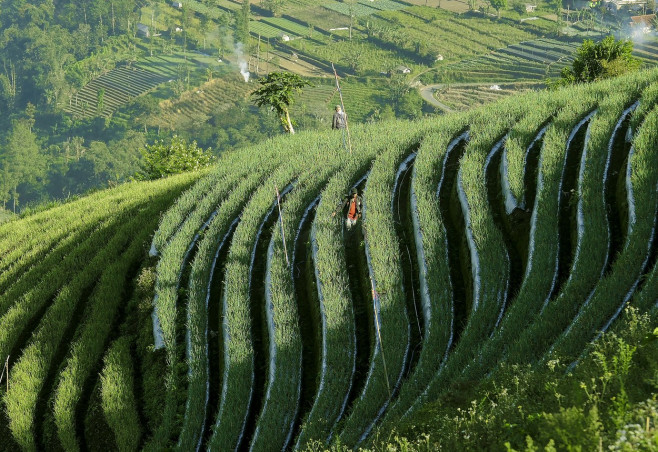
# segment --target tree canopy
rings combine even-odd
[[[502,9],[507,8],[508,4],[508,0],[489,0],[490,5],[496,10],[498,14],[498,18],[500,18],[500,9]]]
[[[585,40],[577,52],[571,67],[566,67],[562,70],[561,77],[556,83],[557,86],[585,83],[613,77],[638,69],[640,65],[640,61],[632,55],[633,43],[629,40],[617,40],[611,35],[596,43],[591,40]]]
[[[156,141],[153,145],[146,145],[141,151],[143,159],[140,165],[140,170],[134,177],[139,180],[147,180],[156,179],[170,175],[195,170],[199,170],[212,164],[215,158],[210,149],[206,150],[198,147],[196,141],[189,143],[184,139],[174,134],[169,145],[163,140]]]
[[[287,72],[272,72],[264,78],[260,80],[260,87],[251,94],[255,104],[260,107],[264,105],[271,106],[278,114],[285,131],[292,134],[295,133],[292,121],[289,114],[289,108],[294,102],[294,96],[302,91],[305,86],[313,86],[299,75]]]

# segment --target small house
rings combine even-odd
[[[411,73],[411,69],[405,66],[401,65],[395,68],[395,72],[404,74],[408,74]]]
[[[182,2],[174,1],[172,1],[171,5],[175,8],[181,9],[183,5]]]
[[[525,4],[525,9],[526,13],[531,13],[536,11],[537,5]]]
[[[150,31],[148,26],[144,24],[138,22],[137,27],[137,34],[140,36],[148,38],[150,37]]]

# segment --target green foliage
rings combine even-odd
[[[198,147],[195,140],[190,143],[175,134],[168,145],[164,140],[160,140],[151,145],[146,145],[141,151],[142,155],[142,159],[139,172],[134,175],[137,180],[151,180],[188,171],[197,171],[213,164],[215,158],[210,149],[205,150]]]
[[[133,371],[133,364],[130,352],[130,342],[127,337],[122,337],[113,343],[104,358],[104,365],[101,377],[101,391],[103,411],[108,423],[115,433],[116,441],[119,450],[124,451],[138,450],[140,431],[135,396],[132,390],[134,386]]]
[[[508,0],[488,0],[491,6],[497,11],[498,15],[499,19],[500,17],[500,10],[503,9],[507,8],[508,4]]]
[[[45,168],[45,160],[32,129],[33,122],[29,120],[18,120],[13,122],[6,144],[0,148],[0,196],[4,207],[10,198],[13,200],[13,211],[16,212],[16,208],[19,203],[19,196],[18,185],[25,183],[33,183],[44,176]]]
[[[629,40],[616,40],[613,35],[609,35],[597,44],[592,40],[587,39],[577,51],[571,68],[567,67],[562,70],[560,79],[554,82],[554,86],[559,86],[591,82],[608,78],[612,78],[638,69],[640,65],[640,61],[632,55],[633,47],[633,42]]]
[[[606,334],[596,343],[589,346],[589,353],[573,371],[565,372],[565,362],[556,359],[539,366],[503,366],[481,382],[468,385],[452,385],[449,392],[403,423],[387,439],[375,440],[367,450],[501,450],[530,452],[564,450],[653,450],[658,444],[658,417],[655,382],[647,384],[647,378],[654,375],[658,359],[658,348],[651,338],[655,319],[629,308],[613,333]],[[618,409],[620,397],[627,400],[623,412]],[[634,389],[625,397],[623,388]]]
[[[237,41],[242,43],[247,44],[249,40],[249,30],[250,8],[250,0],[243,0],[241,3],[241,8],[235,12],[235,37]]]
[[[271,72],[265,78],[260,80],[260,87],[251,94],[254,102],[257,106],[269,106],[276,111],[286,132],[293,134],[295,133],[292,121],[289,114],[289,107],[294,103],[295,95],[300,93],[305,86],[312,86],[312,84],[296,74],[288,72]]]

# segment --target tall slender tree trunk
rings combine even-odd
[[[288,132],[291,134],[295,134],[295,131],[292,124],[290,116],[288,110],[285,111],[285,116],[287,124]]]

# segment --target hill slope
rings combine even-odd
[[[349,153],[340,131],[280,137],[224,156],[216,168],[205,174],[188,174],[149,183],[131,183],[0,226],[0,358],[9,357],[9,386],[0,389],[5,409],[0,424],[4,449],[150,449],[274,450],[315,447],[335,440],[351,448],[406,422],[423,419],[423,411],[462,384],[483,381],[511,366],[575,363],[591,341],[610,328],[628,302],[647,312],[656,303],[656,229],[658,206],[658,70],[556,92],[531,93],[504,100],[475,111],[414,122],[394,122],[353,128]],[[362,195],[363,215],[354,229],[346,228],[340,202],[353,186]]]

